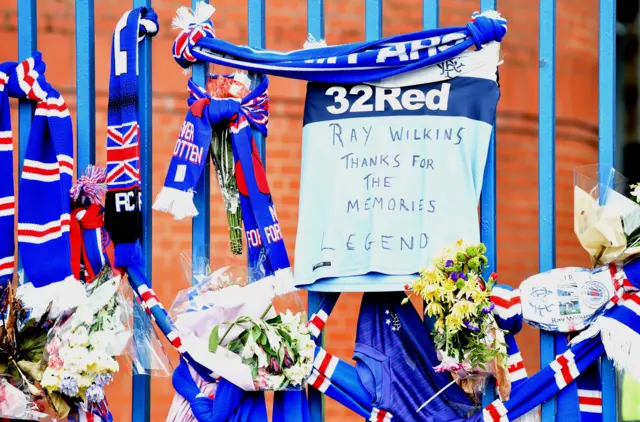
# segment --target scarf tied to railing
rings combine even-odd
[[[264,76],[258,86],[240,101],[214,98],[204,89],[189,80],[190,104],[167,174],[164,185],[154,204],[154,209],[172,213],[176,218],[197,215],[193,201],[193,191],[205,166],[213,126],[227,122],[230,131],[243,223],[247,239],[250,269],[258,270],[259,278],[274,275],[285,283],[292,282],[289,260],[280,229],[265,171],[253,136],[252,129],[267,137],[269,104],[268,95],[268,78]]]
[[[311,81],[347,84],[375,81],[433,65],[453,58],[470,48],[480,49],[487,43],[501,41],[507,31],[507,22],[495,11],[474,13],[471,22],[462,27],[441,28],[400,35],[372,41],[325,47],[318,47],[288,52],[280,52],[235,45],[217,38],[210,17],[215,9],[204,3],[198,3],[194,13],[184,7],[178,10],[173,26],[182,30],[173,44],[173,55],[178,64],[187,70],[195,62],[209,62],[255,72]]]
[[[9,97],[32,101],[36,103],[19,186],[20,192],[18,203],[18,245],[27,282],[20,286],[18,293],[27,308],[32,309],[32,318],[39,318],[51,303],[51,315],[54,316],[77,305],[85,296],[84,288],[72,273],[69,231],[70,223],[70,210],[69,191],[71,187],[74,167],[73,150],[73,133],[70,115],[63,97],[45,79],[46,66],[39,52],[20,63],[8,62],[0,64],[0,289],[12,280],[14,269],[14,197],[13,139],[12,135]]]
[[[609,270],[615,289],[614,295],[589,327],[572,339],[565,350],[559,350],[556,343],[557,358],[550,364],[531,377],[515,385],[509,400],[504,403],[497,400],[485,408],[482,416],[476,415],[468,420],[473,421],[494,421],[513,420],[525,414],[553,396],[558,395],[558,409],[565,415],[574,415],[572,420],[576,420],[579,412],[581,420],[593,422],[602,420],[602,393],[597,360],[604,355],[613,360],[615,367],[627,372],[636,379],[640,379],[640,366],[635,353],[640,347],[640,258],[621,264],[613,263],[609,265]],[[519,291],[513,291],[496,300],[492,295],[497,310],[505,304],[519,304]],[[509,318],[522,318],[521,307],[510,312],[502,311],[503,316]],[[499,326],[503,321],[498,312],[496,316]]]
[[[111,71],[109,87],[107,142],[107,191],[105,205],[105,226],[115,245],[115,258],[117,268],[143,265],[143,260],[140,242],[142,234],[142,222],[140,176],[140,135],[138,100],[138,65],[140,43],[147,37],[154,37],[158,31],[158,18],[152,8],[142,7],[126,12],[119,21],[113,35],[111,59]]]

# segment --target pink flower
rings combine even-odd
[[[265,390],[267,387],[268,375],[269,375],[266,369],[264,368],[259,368],[258,371],[258,376],[254,381],[254,385],[256,389],[261,390]]]
[[[61,369],[64,364],[63,360],[56,354],[50,356],[48,362],[48,366],[54,369]]]
[[[51,355],[57,355],[62,345],[61,342],[57,336],[54,336],[52,340],[48,343],[47,342],[46,348],[47,352]]]

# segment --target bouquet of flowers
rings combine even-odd
[[[182,346],[190,356],[218,377],[222,377],[248,391],[265,390],[301,389],[305,387],[304,381],[311,372],[314,344],[306,327],[306,317],[298,294],[283,283],[282,275],[266,277],[251,283],[246,283],[246,278],[238,276],[226,266],[202,278],[200,283],[179,293],[169,313],[173,325],[179,334]]]
[[[506,348],[503,331],[498,327],[492,314],[493,306],[489,299],[492,288],[497,279],[497,274],[493,272],[486,282],[482,276],[482,270],[488,266],[485,244],[466,244],[460,240],[434,259],[430,266],[421,271],[419,279],[406,286],[411,295],[419,295],[425,302],[425,314],[435,319],[432,335],[441,363],[433,369],[437,372],[450,372],[458,377],[461,385],[467,393],[472,394],[478,391],[478,383],[484,380],[489,373],[493,373],[498,378],[501,388],[507,389],[509,385],[507,373]],[[403,303],[410,301],[408,296]]]
[[[119,294],[120,276],[113,277],[110,267],[105,267],[92,284],[87,285],[88,300],[80,305],[74,313],[62,317],[50,331],[46,347],[46,365],[40,382],[58,415],[64,418],[77,403],[99,405],[105,400],[104,387],[111,382],[115,373],[119,371],[119,364],[113,357],[123,354],[127,347],[132,335],[129,325],[129,317],[123,297]]]
[[[211,141],[211,154],[226,209],[230,236],[230,245],[232,253],[236,255],[242,255],[242,217],[239,199],[239,193],[235,173],[235,162],[228,127],[223,126],[213,129]],[[218,75],[210,81],[209,91],[214,98],[233,98],[239,100],[248,95],[250,82],[247,74],[238,71],[232,75]]]
[[[49,323],[46,316],[37,321],[29,318],[28,312],[23,308],[22,303],[15,295],[15,290],[11,282],[3,292],[3,296],[0,305],[0,374],[4,374],[0,381],[0,417],[15,418],[26,420],[39,420],[46,415],[42,413],[43,406],[38,404],[45,397],[37,385],[40,379],[41,373],[40,366],[47,337]]]
[[[216,325],[211,332],[209,346],[210,352],[215,353],[233,327],[240,327],[244,329],[237,338],[228,343],[227,347],[230,352],[240,355],[244,364],[250,367],[255,388],[259,390],[283,390],[290,386],[300,388],[312,369],[313,357],[315,344],[311,338],[305,322],[300,313],[293,314],[290,310],[268,320],[263,319],[271,309],[273,305],[269,305],[261,317],[242,316],[231,322],[226,322],[227,328],[221,339],[219,335],[220,325]]]
[[[640,254],[640,206],[636,201],[640,194],[640,189],[637,184],[631,185],[623,175],[611,167],[602,178],[597,165],[580,166],[574,170],[574,231],[580,243],[589,254],[594,267],[609,264],[615,260],[621,262],[635,255]]]

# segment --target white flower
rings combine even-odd
[[[277,350],[280,348],[281,342],[281,338],[279,334],[270,326],[266,326],[263,330],[263,331],[266,336],[268,340],[269,344],[273,350]]]
[[[80,372],[84,371],[90,363],[90,359],[88,350],[83,347],[66,347],[61,348],[59,353],[64,362],[64,368],[71,371]]]
[[[94,350],[106,350],[113,339],[109,332],[105,331],[96,331],[91,334],[89,339],[89,343]]]
[[[306,378],[309,374],[311,370],[310,365],[302,365],[298,362],[291,367],[284,369],[284,375],[290,380],[292,385],[295,386],[300,385]]]
[[[109,372],[114,373],[119,371],[119,367],[118,363],[115,359],[104,352],[104,351],[99,350],[91,352],[91,359],[88,366],[91,371],[99,373]]]
[[[77,378],[79,388],[88,388],[93,382],[94,377],[93,373],[92,375],[83,374]]]
[[[60,374],[60,370],[51,368],[47,368],[44,373],[42,379],[40,383],[42,387],[51,390],[57,390],[61,379]]]
[[[255,342],[252,335],[249,335],[246,342],[245,346],[242,351],[241,356],[244,359],[252,359],[255,355],[258,359],[258,367],[266,368],[268,365],[268,361],[266,352]]]
[[[85,326],[80,326],[74,330],[73,334],[70,336],[69,343],[72,346],[87,346],[89,341],[89,335],[87,330]]]
[[[282,384],[286,376],[282,375],[269,375],[267,378],[267,388],[275,390],[276,389]]]
[[[635,197],[636,199],[636,201],[640,201],[640,183],[632,186],[635,188],[631,191],[631,195]]]

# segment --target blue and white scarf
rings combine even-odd
[[[43,314],[51,302],[51,312],[54,316],[78,304],[85,295],[83,286],[73,275],[70,262],[70,242],[69,238],[70,216],[69,191],[71,187],[74,167],[73,150],[73,133],[71,119],[64,99],[46,80],[44,75],[46,67],[40,52],[20,63],[8,62],[0,64],[0,283],[3,287],[12,278],[14,265],[14,225],[13,152],[9,97],[32,100],[36,105],[20,181],[20,192],[18,204],[18,243],[27,282],[17,290],[26,307],[33,309],[32,317],[37,318]]]
[[[140,265],[142,261],[140,242],[142,231],[142,222],[140,182],[140,130],[138,122],[138,69],[139,43],[147,36],[154,36],[158,31],[157,14],[150,8],[142,7],[127,12],[122,16],[117,25],[113,36],[111,60],[111,74],[109,88],[107,143],[107,191],[105,207],[105,228],[110,234],[115,245],[115,261],[117,267],[126,267]]]
[[[507,31],[507,22],[495,11],[473,14],[473,21],[463,27],[440,28],[385,38],[380,40],[286,52],[254,49],[246,46],[238,46],[216,38],[212,22],[208,19],[213,12],[213,8],[209,8],[203,3],[199,3],[194,15],[186,8],[178,9],[178,15],[174,20],[174,26],[182,29],[173,46],[173,57],[181,67],[186,68],[199,61],[213,63],[255,72],[311,81],[347,84],[375,81],[430,66],[455,57],[470,48],[482,49],[484,44],[494,41],[501,41]]]

